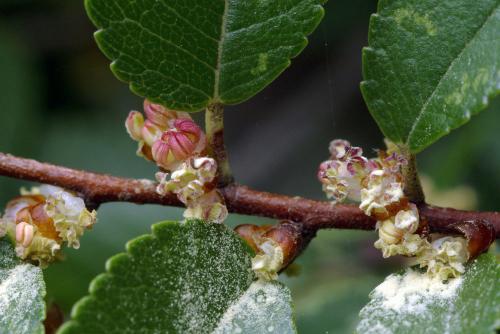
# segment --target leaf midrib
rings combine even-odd
[[[222,18],[221,27],[221,33],[220,38],[218,43],[217,60],[215,70],[214,84],[213,103],[220,102],[219,92],[220,80],[220,76],[222,64],[222,57],[224,44],[226,35],[227,17],[229,6],[229,0],[224,0],[224,10]]]
[[[439,81],[432,92],[426,100],[421,109],[410,130],[406,139],[406,145],[409,145],[410,140],[416,128],[419,123],[421,118],[427,109],[428,105],[435,95],[439,88],[443,82],[443,79],[447,76],[451,69],[454,65],[461,57],[465,50],[467,50],[471,43],[475,40],[478,35],[483,29],[487,22],[491,19],[493,15],[498,9],[500,5],[496,5],[492,10],[474,34],[457,55],[450,63],[445,72],[441,77]]]

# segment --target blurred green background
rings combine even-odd
[[[135,156],[135,144],[126,134],[123,124],[129,109],[140,109],[141,99],[131,94],[126,85],[116,80],[108,69],[108,62],[96,47],[92,37],[93,29],[85,14],[82,1],[44,0],[0,0],[0,151],[72,167],[127,177],[153,178],[155,167]],[[310,40],[310,45],[278,80],[250,101],[228,109],[226,123],[227,142],[233,169],[238,181],[258,189],[322,199],[323,195],[315,176],[318,164],[327,157],[328,142],[335,138],[346,138],[370,152],[370,148],[382,147],[383,138],[366,109],[359,90],[361,78],[361,48],[366,45],[368,19],[377,2],[365,0],[331,0],[326,6],[326,17]],[[331,230],[322,231],[297,262],[300,266],[300,276],[283,278],[293,291],[299,332],[310,333],[350,333],[356,324],[358,312],[368,299],[368,293],[389,273],[402,266],[401,260],[384,261],[372,245],[377,235],[369,232]],[[500,210],[499,192],[500,178],[500,102],[498,98],[489,109],[420,155],[420,167],[425,176],[430,202],[443,205],[486,210]],[[48,285],[48,298],[69,312],[73,303],[86,293],[90,280],[104,269],[105,259],[123,250],[126,241],[147,232],[153,222],[182,217],[179,209],[118,203],[103,205],[99,211],[99,221],[94,230],[86,234],[78,251],[66,250],[67,261],[52,266],[45,272]],[[3,206],[26,183],[0,177],[0,202]],[[230,225],[265,222],[265,219],[232,215],[229,220]]]

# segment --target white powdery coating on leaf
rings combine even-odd
[[[445,284],[438,278],[432,278],[426,274],[409,269],[402,275],[391,275],[371,293],[372,301],[361,310],[360,315],[362,319],[357,328],[357,333],[393,333],[393,330],[387,325],[393,321],[400,321],[400,327],[410,330],[414,325],[410,320],[412,317],[431,320],[437,308],[443,308],[448,309],[453,307],[454,300],[457,296],[463,281],[462,277],[451,279]]]
[[[410,313],[414,314],[426,311],[426,305],[439,299],[444,301],[449,300],[456,296],[457,291],[462,282],[462,278],[453,279],[445,284],[439,279],[430,277],[410,269],[403,275],[391,275],[381,284],[374,290],[373,297],[377,298],[381,301],[384,308],[391,309],[400,313]]]
[[[291,297],[289,291],[279,283],[260,280],[253,283],[241,298],[230,306],[223,316],[214,332],[215,334],[232,333],[291,333],[296,333],[293,323],[293,318],[291,304]]]
[[[235,237],[230,233],[218,234],[214,235],[209,233],[201,240],[192,229],[186,229],[181,237],[191,240],[191,244],[185,251],[184,255],[177,255],[175,261],[182,275],[169,277],[168,289],[173,290],[172,307],[182,310],[178,317],[173,320],[175,332],[182,333],[200,333],[207,329],[207,326],[215,326],[222,313],[232,301],[243,295],[253,279],[252,271],[249,267],[250,263],[242,260],[242,248],[240,243],[235,241]],[[242,270],[246,270],[246,281],[244,286],[234,286],[233,278],[238,279],[236,272]],[[206,256],[207,252],[213,255],[216,251],[219,255]],[[201,260],[205,269],[201,269]],[[167,258],[166,262],[173,260]]]
[[[14,331],[19,334],[24,333],[42,332],[42,328],[41,319],[36,315],[39,313],[43,314],[44,310],[38,309],[37,305],[44,305],[43,299],[44,289],[38,284],[42,279],[41,269],[29,264],[21,264],[9,270],[0,270],[0,282],[0,332],[5,329],[8,332]],[[34,315],[27,315],[32,312]]]

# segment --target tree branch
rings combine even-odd
[[[171,206],[184,206],[174,195],[161,196],[156,193],[156,183],[148,180],[129,179],[71,169],[17,157],[8,154],[0,153],[0,175],[59,186],[75,191],[81,195],[89,206],[97,207],[101,204],[109,202],[129,202],[139,204],[157,204]],[[229,211],[234,213],[260,216],[283,220],[289,220],[302,223],[309,229],[314,230],[333,228],[368,230],[374,230],[376,221],[363,213],[356,205],[333,205],[325,201],[318,201],[297,197],[292,197],[253,190],[245,186],[234,184],[219,189],[225,198]],[[443,208],[422,204],[419,208],[421,217],[427,221],[432,232],[449,233],[457,233],[453,226],[468,220],[486,220],[495,228],[496,238],[500,238],[500,212],[483,212],[465,211]]]

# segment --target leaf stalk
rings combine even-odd
[[[416,155],[411,153],[408,151],[402,151],[408,162],[403,168],[402,171],[405,183],[404,188],[404,192],[410,201],[417,204],[425,203],[425,197],[421,183],[418,173]]]
[[[212,104],[207,107],[205,115],[205,128],[207,136],[209,155],[216,160],[218,166],[217,177],[217,183],[220,188],[224,187],[235,182],[232,174],[227,152],[224,142],[224,110],[222,104]]]

